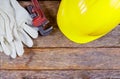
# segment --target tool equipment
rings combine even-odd
[[[32,1],[32,5],[27,6],[27,9],[33,19],[32,23],[33,21],[33,26],[38,27],[38,29],[39,33],[43,36],[50,34],[53,28],[54,27],[50,26],[48,28],[47,23],[48,25],[49,21],[45,16],[45,15],[42,10],[40,6],[38,1],[36,0],[30,0]]]

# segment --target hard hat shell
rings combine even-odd
[[[60,4],[60,5],[57,16],[57,22],[60,29],[66,37],[67,37],[71,40],[77,43],[87,43],[99,38],[111,31],[114,28],[120,23],[120,0],[62,0]]]

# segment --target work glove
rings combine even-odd
[[[16,25],[15,21],[14,14],[13,10],[10,4],[10,1],[8,0],[3,0],[3,1],[1,0],[0,3],[0,16],[1,14],[0,18],[0,22],[1,20],[0,25],[1,28],[0,39],[1,37],[0,41],[1,45],[0,43],[1,47],[0,45],[1,49],[1,51],[3,51],[6,55],[10,55],[12,58],[16,58],[16,53],[18,56],[22,56],[24,52],[22,43],[18,34],[17,31]]]
[[[4,15],[1,11],[0,9],[0,51],[5,53],[7,55],[11,55],[12,58],[15,58],[16,56],[17,55],[13,53],[16,53],[16,51],[15,47],[14,42],[16,42],[16,40],[8,41],[9,40],[6,35],[7,35],[6,30],[7,32],[6,28],[9,29],[9,27],[6,27],[7,23],[9,23],[9,20],[6,16],[4,12]],[[18,54],[18,55],[22,54],[21,53],[20,51],[22,50],[16,50],[19,51]],[[17,42],[18,45],[16,46],[20,46],[19,45]],[[4,22],[7,21],[6,23]],[[19,53],[20,53],[20,54],[19,54]]]
[[[5,14],[3,18],[3,12],[2,14],[0,9],[0,52],[3,52],[4,49],[4,53],[7,55],[10,55],[10,52],[8,48],[6,42],[7,42],[7,38],[6,34],[7,36],[6,31],[4,25],[5,27],[5,19],[8,19],[4,17],[6,17],[6,16]]]
[[[32,24],[32,20],[31,18],[25,9],[20,6],[18,2],[14,0],[15,1],[11,0],[2,0],[4,1],[0,1],[0,5],[1,13],[4,12],[2,16],[1,17],[3,16],[4,22],[6,25],[0,25],[4,27],[3,33],[5,33],[3,36],[1,31],[1,35],[0,37],[5,36],[6,39],[3,38],[2,42],[1,39],[0,41],[1,41],[0,44],[1,49],[0,50],[4,52],[6,55],[10,55],[12,58],[16,58],[17,54],[18,56],[22,56],[24,52],[23,47],[23,46],[22,42],[29,47],[32,47],[33,43],[32,39],[29,37],[37,38],[38,34],[37,31],[32,28],[28,25],[27,24],[27,23]],[[6,17],[5,15],[6,13]],[[0,23],[2,24],[2,22]],[[3,41],[4,40],[6,41]],[[6,49],[8,50],[5,50]]]
[[[28,12],[15,0],[10,0],[10,1],[15,13],[15,18],[17,23],[17,27],[19,32],[19,34],[23,43],[29,47],[32,47],[33,43],[32,39],[29,37],[36,38],[38,37],[38,33],[37,30],[36,30],[31,27],[32,23],[32,19]]]

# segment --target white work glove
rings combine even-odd
[[[19,43],[17,40],[15,40],[14,39],[12,41],[8,41],[9,39],[7,38],[7,33],[6,32],[7,31],[6,28],[8,29],[11,29],[7,25],[9,24],[9,20],[6,14],[1,12],[3,10],[0,10],[0,48],[1,48],[1,52],[4,52],[6,55],[10,55],[12,58],[15,58],[16,57],[16,51],[20,57],[21,56],[21,52],[23,53],[21,50],[22,50],[23,48],[21,49],[21,48],[19,48],[20,50],[16,50],[16,48],[15,45],[17,41],[17,45],[19,47],[20,46],[20,44],[18,44]],[[8,21],[6,22],[6,21]],[[8,24],[7,24],[8,23]],[[7,26],[7,27],[6,27]],[[18,52],[17,51],[18,51]]]
[[[32,20],[30,16],[26,10],[22,7],[19,4],[16,0],[0,0],[0,9],[1,15],[0,17],[2,21],[1,22],[2,23],[0,23],[3,28],[3,29],[0,33],[0,51],[3,51],[6,55],[10,55],[12,58],[16,58],[17,54],[18,56],[22,56],[24,52],[22,42],[29,47],[32,47],[33,43],[32,39],[29,37],[36,38],[38,37],[38,32],[28,25],[26,24],[31,24],[32,26]],[[4,25],[3,26],[2,22],[3,20],[4,21]],[[1,18],[2,17],[4,18]]]
[[[12,8],[10,4],[10,1],[8,0],[1,0],[0,3],[0,15],[1,15],[0,17],[1,21],[0,19],[1,23],[0,21],[0,26],[2,29],[1,28],[0,39],[1,37],[0,42],[1,51],[3,51],[6,55],[10,55],[12,58],[16,58],[16,53],[18,56],[22,56],[24,52],[22,43],[19,36],[17,32],[17,28],[15,27],[17,27],[15,22],[14,13]]]
[[[11,52],[10,51],[8,48],[8,44],[6,43],[7,41],[7,37],[6,34],[7,36],[6,31],[4,25],[5,27],[5,19],[7,19],[6,15],[5,14],[1,12],[1,9],[0,11],[0,52],[3,52],[3,50],[6,55],[10,55]],[[3,16],[4,16],[4,17],[3,18]]]
[[[38,33],[37,30],[33,29],[30,25],[32,25],[32,19],[27,11],[15,0],[10,0],[10,1],[15,13],[16,23],[17,21],[17,26],[19,33],[21,39],[23,43],[29,47],[32,47],[33,46],[33,42],[31,38],[29,37],[36,38],[38,37]]]

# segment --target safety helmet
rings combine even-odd
[[[60,5],[57,16],[57,22],[60,29],[66,37],[73,41],[77,43],[87,43],[97,39],[101,37],[109,32],[114,28],[120,23],[120,0],[62,0],[60,4]]]

